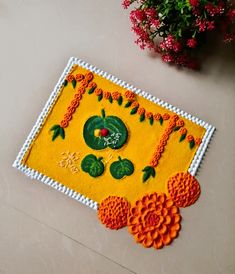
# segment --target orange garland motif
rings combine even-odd
[[[168,187],[168,192],[172,199],[178,207],[186,207],[191,205],[194,204],[199,197],[200,195],[200,186],[196,178],[189,173],[185,173],[181,172],[182,173],[178,173],[170,178],[167,183]]]
[[[136,242],[141,243],[145,247],[153,247],[157,249],[161,248],[165,245],[169,245],[178,235],[179,231],[181,227],[180,224],[181,218],[178,207],[174,205],[174,202],[164,194],[151,193],[144,196],[140,200],[136,201],[135,205],[131,207],[128,217],[128,229],[130,233],[135,237]]]
[[[101,202],[101,203],[98,210],[98,217],[102,224],[103,224],[108,228],[112,229],[116,229],[116,230],[126,226],[127,224],[127,217],[129,210],[130,206],[126,199],[121,197],[115,196],[110,196],[106,198]]]

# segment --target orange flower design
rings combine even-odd
[[[139,108],[137,112],[140,116],[141,115],[145,113],[145,109],[143,108]]]
[[[94,76],[92,72],[89,72],[85,74],[85,79],[89,82],[93,80]]]
[[[170,116],[168,113],[164,113],[166,114],[163,114],[162,118],[164,119],[162,120],[169,120]]]
[[[180,117],[176,114],[175,113],[172,117],[172,120],[176,122],[179,118]]]
[[[181,127],[185,126],[184,125],[184,121],[180,119],[181,120],[177,120],[176,125],[176,126]]]
[[[64,120],[68,121],[69,122],[72,118],[72,114],[70,113],[66,113],[64,116]]]
[[[99,96],[100,95],[104,92],[103,91],[101,88],[96,88],[95,91],[95,95]]]
[[[109,92],[104,92],[104,97],[105,99],[109,99],[111,95],[111,93]]]
[[[74,95],[74,99],[81,100],[82,99],[82,95],[79,91],[79,93],[77,93]]]
[[[153,116],[152,112],[146,112],[145,115],[147,119],[149,119],[153,117]]]
[[[82,86],[78,88],[77,91],[78,93],[83,94],[85,93],[85,87]]]
[[[83,80],[84,79],[84,75],[82,74],[76,74],[75,78],[77,82],[78,81],[79,82]]]
[[[91,82],[88,84],[88,88],[91,89],[92,88],[96,88],[97,86],[98,85],[94,82]]]
[[[200,145],[202,141],[202,139],[200,138],[195,138],[195,141],[196,145]]]
[[[181,128],[179,131],[180,135],[188,134],[187,133],[187,129],[185,128]]]
[[[178,207],[186,207],[191,205],[194,204],[199,197],[200,195],[200,186],[196,178],[189,173],[185,173],[181,172],[183,173],[178,173],[172,177],[168,180],[168,192],[172,199]]]
[[[112,92],[112,96],[113,100],[118,100],[121,95],[120,93],[116,91],[117,92]]]
[[[135,98],[135,93],[129,90],[128,90],[125,92],[125,96],[129,101],[133,101]]]
[[[139,107],[139,103],[135,101],[133,103],[132,101],[131,108]]]
[[[76,110],[76,108],[71,106],[70,105],[67,109],[67,111],[68,113],[73,114]]]
[[[128,217],[128,229],[130,233],[135,237],[136,242],[141,243],[145,247],[153,247],[157,249],[161,248],[165,245],[169,245],[178,235],[179,231],[181,227],[180,224],[181,218],[178,207],[174,205],[174,202],[164,194],[151,193],[153,194],[146,195],[140,200],[136,201],[135,205],[131,207]]]
[[[153,116],[155,120],[159,121],[161,118],[162,117],[161,114],[157,113],[158,114],[154,114],[154,116]]]
[[[69,74],[66,78],[68,82],[72,82],[74,80],[74,76],[71,74]]]
[[[79,100],[75,99],[74,98],[71,102],[71,106],[75,108],[77,108],[79,105]]]
[[[127,225],[127,217],[129,210],[130,206],[127,200],[124,198],[116,196],[110,196],[106,198],[101,202],[101,203],[98,210],[98,217],[102,224],[111,229],[119,229]]]
[[[62,120],[60,124],[60,125],[62,128],[66,128],[68,126],[69,122],[68,120]]]
[[[194,140],[194,137],[192,135],[188,135],[187,137],[187,141],[190,142]]]
[[[87,79],[83,79],[81,82],[81,86],[85,88],[87,87],[89,83]]]

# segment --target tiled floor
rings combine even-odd
[[[234,121],[235,117],[235,47],[231,46],[223,50],[221,45],[209,56],[201,73],[182,71],[164,65],[155,57],[140,51],[133,43],[134,38],[130,31],[127,13],[121,9],[120,1],[89,0],[85,1],[79,0],[68,1],[64,0],[2,0],[0,4],[0,31],[1,35],[0,54],[0,76],[1,84],[0,115],[1,119],[0,136],[0,274],[88,274],[92,273],[189,274],[235,274],[235,221],[234,217],[235,139]],[[31,128],[70,56],[79,57],[173,104],[213,124],[217,130],[198,175],[202,188],[201,198],[196,205],[182,211],[183,218],[181,236],[170,246],[159,251],[143,248],[135,243],[125,229],[117,232],[107,230],[98,222],[94,211],[40,183],[29,179],[11,167],[13,161],[26,136]]]

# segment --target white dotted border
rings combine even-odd
[[[25,165],[21,164],[22,158],[23,160],[25,154],[32,143],[37,134],[40,130],[46,118],[57,99],[60,94],[61,89],[64,81],[66,77],[70,72],[74,65],[78,65],[95,73],[105,78],[118,85],[127,89],[131,90],[137,94],[185,118],[205,128],[206,130],[202,142],[199,147],[194,157],[188,170],[188,172],[195,176],[209,143],[215,129],[216,128],[203,121],[163,101],[140,89],[138,89],[132,85],[129,84],[108,73],[101,70],[77,58],[71,57],[67,65],[54,89],[44,107],[36,122],[28,136],[12,166],[17,168],[31,178],[39,180],[45,184],[46,184],[84,204],[96,210],[98,209],[98,203],[88,198],[56,181],[37,171],[30,168]]]

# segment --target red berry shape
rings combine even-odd
[[[105,128],[102,128],[100,131],[100,135],[103,137],[105,137],[109,134],[109,130]]]

